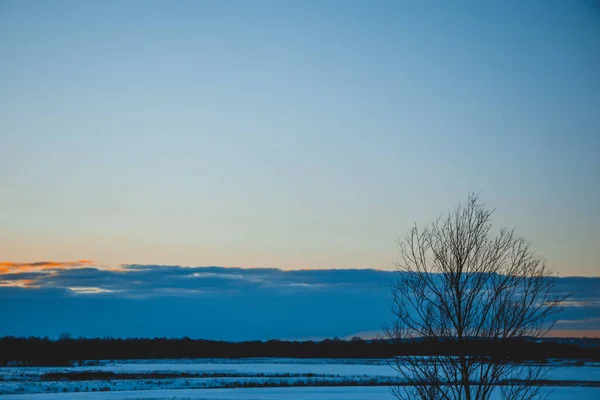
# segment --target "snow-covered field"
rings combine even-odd
[[[240,389],[153,390],[149,391],[68,393],[51,394],[14,395],[1,397],[6,400],[118,400],[253,400],[395,400],[387,387],[341,387],[295,388],[262,388]],[[557,387],[549,389],[547,400],[595,400],[600,398],[600,388],[574,387]]]
[[[145,360],[105,361],[96,366],[66,367],[10,367],[0,368],[0,399],[28,400],[33,399],[133,399],[248,399],[376,399],[394,398],[389,393],[388,386],[394,382],[396,372],[383,360],[358,359],[344,360],[322,359],[290,359],[256,358],[252,359]],[[548,400],[600,398],[600,365],[591,363],[581,365],[553,360],[548,379],[556,381],[557,385],[569,384],[574,386],[546,388],[552,391]],[[76,379],[72,377],[77,373],[89,374]],[[277,387],[255,387],[251,386],[281,386]]]

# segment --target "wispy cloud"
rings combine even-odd
[[[10,273],[0,274],[0,283],[5,286],[25,286],[18,282],[28,279],[27,287],[69,289],[79,287],[96,288],[95,293],[116,293],[120,296],[144,297],[201,294],[251,293],[258,291],[280,293],[296,293],[300,290],[325,290],[333,293],[342,292],[366,293],[376,288],[387,293],[389,286],[396,277],[393,273],[383,271],[365,270],[297,270],[287,271],[271,268],[256,268],[252,269],[213,267],[191,267],[148,265],[125,265],[111,269],[101,269],[78,262],[68,263],[60,263],[64,268],[56,268],[56,263],[45,263],[46,268],[39,268],[42,263],[12,263]],[[38,269],[34,270],[27,267],[35,265]]]
[[[4,287],[8,286],[21,287],[28,288],[35,287],[35,281],[30,279],[12,279],[8,280],[0,281],[0,287],[4,286]]]
[[[49,261],[27,262],[22,262],[0,261],[0,273],[3,274],[12,273],[16,274],[31,271],[58,270],[60,269],[73,268],[84,266],[89,266],[94,264],[94,262],[90,260],[79,260],[75,261]]]
[[[600,323],[600,317],[590,317],[592,318],[580,319],[560,320],[555,323],[559,324],[586,324],[587,326]]]

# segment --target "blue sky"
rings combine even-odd
[[[416,221],[430,221],[475,191],[497,210],[494,223],[516,227],[562,275],[598,275],[600,224],[600,9],[591,1],[423,2],[375,1],[0,1],[0,184],[0,259],[9,262],[90,259],[107,268],[124,263],[296,268],[392,268],[396,253],[395,241]]]

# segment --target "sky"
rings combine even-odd
[[[598,276],[600,224],[600,8],[590,1],[427,2],[365,1],[100,1],[4,1],[0,1],[0,180],[5,195],[0,196],[0,253],[5,261],[91,259],[107,267],[128,263],[296,268],[392,268],[396,253],[395,240],[415,222],[430,221],[475,191],[497,210],[495,224],[515,227],[564,275]]]
[[[110,309],[140,305],[118,288],[105,288],[98,274],[121,274],[131,265],[154,266],[160,277],[164,265],[256,268],[280,271],[372,269],[392,272],[397,255],[396,241],[414,224],[432,221],[475,192],[495,210],[494,225],[514,227],[561,276],[600,277],[600,6],[594,1],[312,1],[27,1],[0,0],[0,294],[11,307],[0,307],[10,322],[5,332],[54,332],[51,322],[37,328],[22,319],[30,312],[55,316],[54,302],[65,309],[84,310],[82,304],[96,305],[103,318],[110,318]],[[343,335],[372,330],[382,314],[336,332],[318,328],[327,315],[312,318],[314,331],[296,332],[300,336]],[[167,298],[146,287],[156,305],[185,298],[185,290]],[[84,282],[59,283],[66,271],[81,272]],[[275,302],[300,301],[280,293],[259,292]],[[334,291],[327,294],[334,305],[355,297]],[[94,332],[89,323],[71,331]],[[269,316],[269,301],[256,303]],[[244,302],[234,295],[228,305]],[[372,300],[379,305],[385,293]]]

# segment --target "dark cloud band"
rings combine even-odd
[[[0,310],[0,317],[5,322],[0,329],[0,334],[58,334],[64,330],[93,337],[106,332],[116,336],[141,335],[192,336],[231,340],[341,336],[367,331],[377,331],[389,318],[390,287],[398,277],[396,272],[373,270],[294,270],[144,265],[124,265],[115,269],[103,269],[86,266],[30,272],[0,274],[0,297],[4,305]],[[562,293],[571,293],[571,298],[558,318],[557,330],[600,329],[600,278],[567,277],[558,279],[556,290]],[[99,323],[119,314],[124,320],[115,326]],[[51,316],[67,309],[75,318],[66,322],[61,314],[51,321]],[[37,316],[37,322],[25,322],[24,315]],[[89,320],[89,310],[94,310],[97,320]]]

